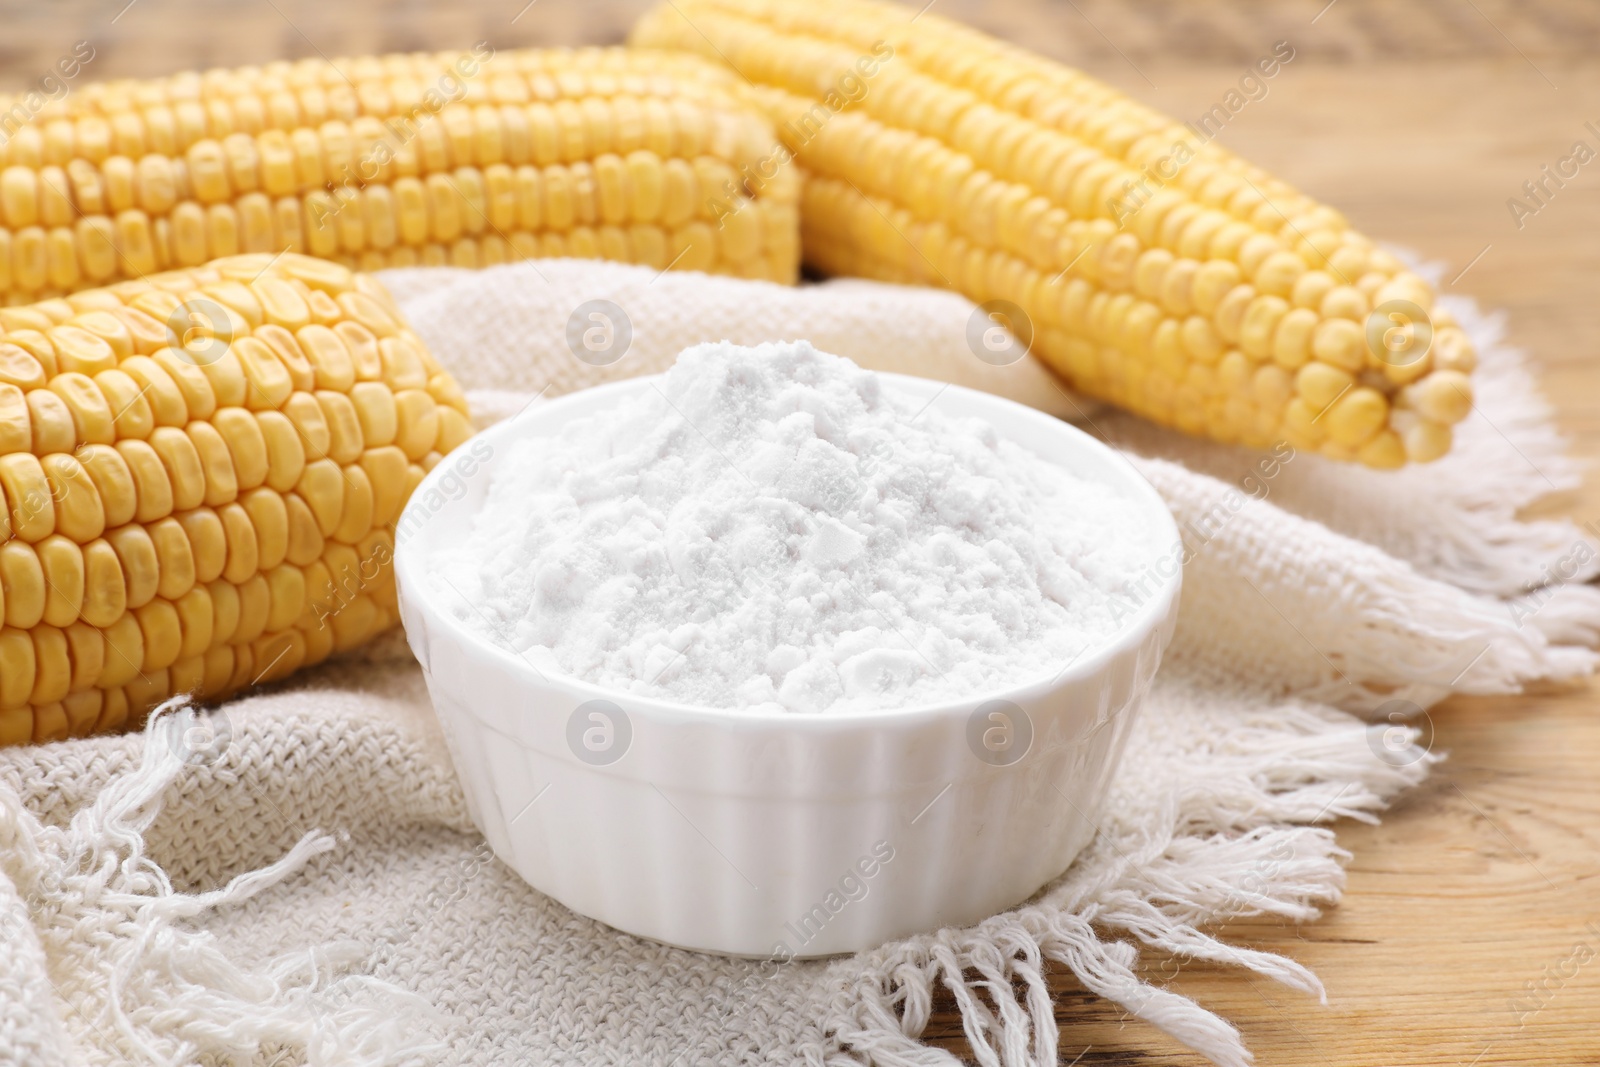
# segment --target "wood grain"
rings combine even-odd
[[[1345,211],[1360,228],[1444,261],[1457,291],[1509,312],[1510,337],[1531,352],[1578,454],[1600,456],[1600,307],[1594,296],[1600,261],[1600,161],[1587,168],[1519,230],[1504,203],[1545,163],[1554,163],[1600,114],[1600,5],[1502,0],[1325,1],[940,0],[937,8],[1081,66],[1136,96],[1182,117],[1207,110],[1275,40],[1291,40],[1297,57],[1223,133],[1228,146]],[[1147,960],[1147,974],[1235,1021],[1263,1065],[1600,1064],[1600,955],[1576,966],[1574,946],[1600,950],[1600,791],[1594,788],[1600,745],[1595,689],[1500,699],[1454,700],[1432,710],[1436,748],[1451,758],[1377,826],[1341,825],[1339,842],[1353,853],[1346,899],[1317,924],[1236,923],[1227,932],[1237,942],[1284,953],[1315,969],[1328,986],[1328,1006],[1231,971],[1174,960]],[[96,43],[95,78],[294,57],[451,47],[486,38],[499,45],[618,41],[642,4],[633,0],[423,3],[418,0],[138,0],[112,22],[125,0],[6,1],[0,45],[0,87],[23,87],[80,38]],[[1062,1063],[1199,1065],[1201,1059],[1058,976]],[[1539,509],[1600,521],[1600,481],[1591,475],[1583,490],[1552,499]],[[946,1002],[929,1036],[949,1049],[963,1050],[959,1020]]]
[[[1140,68],[1160,85],[1157,73],[1185,64],[1246,64],[1274,40],[1287,39],[1322,63],[1357,64],[1386,60],[1454,60],[1525,56],[1542,67],[1587,61],[1600,45],[1600,7],[1585,0],[1330,0],[934,0],[929,9],[1113,78]],[[5,0],[0,6],[0,89],[20,86],[37,78],[78,39],[95,44],[94,77],[155,75],[187,68],[254,63],[272,59],[452,48],[486,38],[498,47],[618,42],[650,0],[456,0],[445,3],[402,0],[74,0]]]

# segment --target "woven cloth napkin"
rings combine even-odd
[[[1518,509],[1577,478],[1519,354],[1502,344],[1499,324],[1464,299],[1444,299],[1482,352],[1478,405],[1449,457],[1428,467],[1378,474],[1282,449],[1264,454],[1187,440],[1070,396],[1030,361],[998,368],[975,358],[967,339],[974,306],[952,294],[847,280],[795,289],[600,263],[540,260],[473,273],[449,269],[391,271],[383,277],[415,327],[465,386],[484,424],[544,398],[617,377],[663,370],[686,344],[804,337],[866,365],[986,387],[1065,416],[1119,445],[1168,501],[1184,534],[1185,587],[1177,635],[1141,715],[1092,843],[1069,871],[1027,903],[969,928],[935,931],[850,957],[781,964],[706,956],[637,939],[565,910],[499,864],[470,824],[415,665],[398,637],[213,711],[167,708],[140,735],[74,740],[0,754],[0,1063],[521,1064],[946,1064],[955,1058],[920,1042],[939,986],[950,992],[982,1065],[1055,1064],[1059,1038],[1045,973],[1055,968],[1224,1065],[1250,1061],[1236,1029],[1191,1001],[1137,977],[1136,961],[1145,950],[1234,964],[1318,997],[1319,980],[1292,960],[1236,946],[1208,933],[1230,918],[1264,913],[1306,923],[1339,898],[1345,858],[1329,826],[1342,818],[1369,820],[1430,770],[1425,708],[1450,693],[1510,693],[1535,680],[1579,678],[1594,669],[1600,595],[1584,585],[1600,565],[1596,548],[1566,521],[1519,522]],[[596,299],[622,309],[631,336],[625,356],[605,368],[576,359],[565,338],[575,309]]]

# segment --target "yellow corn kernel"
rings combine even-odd
[[[191,556],[194,562],[195,582],[208,585],[222,574],[227,560],[227,537],[220,518],[215,509],[207,505],[175,516],[189,540]]]
[[[99,491],[77,457],[66,453],[54,453],[46,456],[40,461],[55,508],[55,529],[78,543],[86,542],[100,536],[106,526],[106,515]]]
[[[167,669],[168,674],[167,693],[177,693],[194,694],[200,691],[204,678],[204,658],[199,656],[181,658]]]
[[[286,504],[282,495],[268,488],[261,488],[243,495],[239,503],[249,517],[254,530],[257,549],[257,568],[265,572],[281,564],[286,555],[288,546],[288,520]]]
[[[1303,366],[1295,377],[1295,388],[1298,395],[1316,412],[1320,412],[1355,387],[1355,378],[1346,372],[1320,362],[1312,362]]]
[[[1462,372],[1451,370],[1436,370],[1406,390],[1405,395],[1412,407],[1425,418],[1440,425],[1449,426],[1464,419],[1472,410],[1473,396],[1470,379]]]
[[[437,373],[430,377],[427,387],[428,394],[440,405],[452,407],[463,415],[468,414],[468,408],[464,394],[453,378],[446,374]]]
[[[108,540],[101,538],[84,546],[85,586],[82,614],[83,621],[93,626],[104,628],[121,616],[127,608],[127,587],[120,558]]]
[[[44,573],[37,554],[29,544],[14,540],[0,544],[0,589],[4,590],[4,620],[7,625],[28,629],[40,622],[44,614],[46,598]]]
[[[261,433],[267,456],[267,475],[265,485],[278,493],[286,493],[298,484],[306,459],[304,443],[295,425],[289,417],[278,411],[259,412],[256,417],[257,425]]]
[[[356,464],[343,468],[343,476],[345,483],[344,504],[339,523],[332,533],[332,539],[348,544],[356,543],[371,530],[373,524],[375,499],[373,485],[365,470]]]
[[[288,529],[286,556],[288,561],[297,566],[306,566],[321,556],[324,549],[325,540],[316,518],[310,508],[297,492],[285,495],[286,514]]]
[[[321,536],[330,537],[338,526],[344,507],[345,482],[341,468],[330,457],[307,463],[296,491],[314,516]]]
[[[1389,405],[1381,393],[1369,387],[1359,386],[1347,391],[1330,403],[1323,418],[1328,436],[1335,443],[1353,448],[1366,444],[1383,426],[1389,414]]]
[[[1476,367],[1476,356],[1466,335],[1459,327],[1448,326],[1436,329],[1429,354],[1434,368],[1441,370],[1450,370],[1468,374]],[[1436,311],[1435,320],[1437,326],[1438,316]]]
[[[249,389],[249,384],[239,357],[232,352],[231,342],[219,351],[215,346],[221,338],[210,341],[202,341],[199,352],[193,358],[206,377],[218,408],[243,406],[246,402]]]
[[[56,509],[49,481],[40,460],[31,453],[20,452],[0,456],[0,487],[9,508],[9,526],[12,536],[31,542],[36,542],[54,533],[56,526]]]
[[[397,430],[397,412],[394,394],[386,384],[378,382],[363,382],[356,385],[350,390],[349,397],[357,417],[361,439],[369,446],[388,445],[394,441]]]
[[[266,444],[258,423],[250,411],[237,407],[218,409],[211,421],[227,445],[233,462],[236,483],[240,491],[246,491],[262,484],[267,475],[267,457]]]
[[[255,641],[252,651],[256,666],[254,684],[264,684],[277,680],[291,673],[306,661],[306,643],[303,635],[296,630],[290,629],[259,638]]]
[[[394,403],[396,431],[394,437],[395,444],[402,450],[408,459],[418,459],[432,448],[438,436],[438,404],[424,389],[409,389],[394,393]]]
[[[73,318],[73,326],[98,338],[110,348],[114,361],[119,362],[134,354],[134,342],[126,323],[105,309],[84,311]],[[95,294],[104,292],[97,290],[91,293],[82,294],[83,297],[95,298]],[[100,372],[84,370],[92,376]],[[73,369],[64,366],[63,370]]]
[[[32,390],[25,394],[25,401],[28,411],[28,422],[32,435],[31,450],[37,454],[72,451],[78,442],[72,411],[57,393],[47,388]]]
[[[187,410],[188,418],[200,420],[209,418],[217,406],[217,399],[209,378],[204,370],[194,362],[186,350],[163,348],[153,355],[152,360],[169,376],[181,395]]]
[[[293,383],[288,370],[264,342],[253,336],[235,339],[232,350],[238,359],[246,381],[246,404],[252,411],[274,410],[282,404],[293,390]]]
[[[0,629],[0,708],[11,708],[27,705],[33,689],[35,672],[35,657],[34,646],[27,630],[7,626]],[[33,740],[31,731],[19,740],[24,742]]]
[[[258,553],[254,526],[251,522],[248,514],[237,502],[216,509],[224,530],[227,546],[227,555],[222,577],[231,584],[239,585],[247,581],[258,570]]]
[[[331,626],[334,636],[334,648],[341,650],[355,646],[365,641],[382,626],[382,620],[376,607],[370,599],[358,594],[331,618]]]
[[[193,551],[187,532],[179,520],[170,517],[151,524],[147,529],[154,547],[159,571],[157,595],[168,600],[175,600],[188,592],[196,584],[197,576]]]
[[[139,523],[133,523],[109,532],[105,539],[115,551],[125,580],[127,605],[131,610],[141,607],[156,595],[160,577],[158,559],[153,540],[145,526]]]
[[[83,605],[85,586],[85,570],[83,554],[78,543],[62,535],[52,535],[39,543],[35,548],[44,581],[45,605],[41,620],[48,625],[62,627],[69,625],[77,620]]]
[[[34,714],[31,707],[23,703],[13,707],[0,706],[0,746],[9,745],[27,744],[32,742]],[[6,664],[6,650],[3,631],[0,631],[0,669],[4,669]],[[0,690],[0,699],[4,698],[5,692]]]
[[[92,727],[95,732],[106,732],[120,729],[128,724],[129,708],[126,696],[121,689],[101,690],[96,689],[71,696],[63,705],[69,708],[76,706],[92,712],[98,699],[98,715]]]
[[[117,354],[107,341],[79,325],[59,325],[49,328],[46,333],[54,348],[58,367],[61,372],[74,372],[90,376],[116,367]]]
[[[424,388],[430,374],[424,362],[425,353],[413,339],[414,335],[407,336],[408,331],[392,338],[385,338],[379,342],[380,359],[383,370],[383,380],[394,390]]]
[[[270,633],[285,631],[291,627],[301,611],[306,597],[305,573],[301,568],[288,564],[281,564],[267,572],[266,577],[269,590],[269,606],[265,629]]]
[[[322,412],[329,433],[329,443],[325,451],[326,457],[342,465],[353,461],[359,456],[364,442],[358,413],[351,396],[342,393],[326,390],[318,390],[315,395]]]
[[[204,493],[201,500],[189,506],[196,506],[201,503],[214,508],[230,502],[236,498],[238,491],[233,455],[220,431],[210,422],[197,421],[189,424],[183,431],[198,462]]]
[[[308,390],[314,387],[315,377],[310,364],[293,333],[280,325],[269,323],[255,330],[254,337],[264,342],[288,374],[291,382],[291,390]]]
[[[72,677],[72,669],[67,641],[61,629],[50,625],[40,625],[29,632],[34,646],[35,670],[34,685],[28,701],[37,708],[48,705],[57,705],[69,694]]]
[[[329,428],[321,407],[315,396],[305,392],[298,392],[291,395],[281,412],[291,421],[309,459],[325,457],[331,441]]]
[[[91,689],[102,670],[105,651],[103,639],[98,629],[84,622],[75,622],[62,629],[67,642],[71,671],[69,693],[79,693]]]
[[[1302,307],[1289,309],[1278,322],[1272,338],[1271,357],[1282,367],[1292,370],[1304,365],[1311,357],[1311,341],[1319,321],[1316,313]]]
[[[102,509],[103,517],[102,529],[120,526],[134,519],[138,506],[138,486],[130,468],[120,452],[113,447],[101,445],[89,445],[78,450],[75,457],[90,482]]]
[[[149,437],[149,445],[159,458],[171,489],[171,510],[185,511],[198,506],[206,500],[206,476],[201,457],[191,436],[184,431],[173,427],[160,427]]]
[[[373,508],[372,523],[379,527],[391,525],[398,519],[400,510],[406,498],[405,490],[408,458],[400,448],[391,445],[367,449],[359,460],[360,467],[365,472],[373,493]]]
[[[45,369],[39,360],[25,349],[14,343],[0,343],[0,383],[10,384],[21,389],[33,389],[43,386],[47,380]]]
[[[131,381],[142,401],[146,404],[154,425],[182,428],[189,420],[189,410],[184,396],[175,380],[158,362],[146,355],[139,355],[123,361],[117,371]],[[99,377],[96,383],[105,386]],[[124,432],[123,436],[138,436]],[[121,433],[121,422],[117,425]]]
[[[350,352],[336,332],[324,326],[313,324],[301,329],[296,335],[314,371],[316,388],[341,392],[347,392],[355,382],[356,370]]]
[[[1397,469],[1407,462],[1407,454],[1400,435],[1393,430],[1383,429],[1371,438],[1358,450],[1357,457],[1364,465],[1378,469]]]
[[[33,438],[32,424],[26,397],[22,390],[15,386],[7,384],[0,384],[0,454],[27,450],[32,446]]]
[[[125,686],[139,677],[145,658],[143,634],[135,614],[131,610],[103,629],[106,646],[106,651],[102,673],[96,684],[103,689]]]
[[[219,642],[212,645],[205,654],[202,674],[201,691],[207,693],[226,692],[234,672],[235,660],[233,649],[228,644]]]
[[[435,448],[442,453],[446,454],[470,438],[475,431],[465,414],[453,408],[441,408],[438,413],[439,421],[439,438]]]
[[[149,443],[137,440],[124,440],[117,443],[115,448],[131,478],[136,506],[133,516],[134,521],[141,523],[152,522],[171,513],[173,506],[172,486],[161,458]]]
[[[164,599],[155,599],[133,612],[139,626],[144,653],[141,671],[146,674],[164,669],[178,659],[182,646],[182,632],[178,614],[172,603]]]
[[[197,584],[186,593],[172,601],[177,613],[182,634],[182,642],[179,653],[180,659],[201,658],[211,646],[213,638],[214,614],[210,591],[205,584]]]
[[[213,617],[213,642],[223,644],[233,644],[240,625],[241,609],[239,586],[219,579],[209,584],[207,589],[212,601]]]
[[[253,650],[248,643],[241,642],[232,648],[233,664],[233,673],[225,684],[225,690],[232,691],[251,685],[258,676],[254,668]]]
[[[239,607],[239,623],[232,639],[236,645],[253,641],[263,633],[270,604],[270,592],[264,576],[258,573],[238,585]],[[254,684],[253,676],[249,681]]]
[[[51,379],[47,389],[58,397],[65,405],[72,421],[74,440],[79,443],[110,444],[118,438],[114,421],[115,412],[93,379],[83,373],[65,372]]]

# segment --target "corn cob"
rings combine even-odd
[[[152,80],[89,84],[47,107],[0,144],[0,302],[18,304],[240,253],[306,253],[361,270],[417,265],[485,266],[533,256],[601,257],[792,282],[798,267],[797,183],[791,172],[753,198],[735,189],[739,209],[718,227],[708,205],[774,139],[766,119],[733,93],[730,74],[693,57],[602,49],[494,52],[485,46],[472,53],[305,61]],[[0,116],[16,99],[0,97]]]
[[[133,725],[157,702],[180,691],[217,698],[354,646],[397,621],[391,562],[395,523],[402,505],[427,470],[471,433],[462,393],[402,321],[380,285],[335,264],[299,256],[246,255],[0,312],[0,744],[40,741]]]
[[[1260,447],[1279,442],[1380,468],[1436,459],[1451,446],[1451,426],[1471,410],[1472,346],[1425,281],[1350,227],[1338,213],[1086,76],[925,12],[868,0],[675,0],[646,14],[631,38],[636,47],[694,52],[729,65],[751,84],[745,93],[768,113],[805,175],[801,214],[803,257],[818,270],[953,287],[977,301],[1003,299],[1019,305],[1032,321],[1036,352],[1077,389],[1192,434]]]

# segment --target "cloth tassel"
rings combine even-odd
[[[332,838],[313,830],[274,863],[234,878],[218,890],[192,894],[175,892],[165,872],[145,854],[144,835],[162,809],[162,798],[184,768],[173,734],[185,725],[175,713],[187,703],[182,697],[167,701],[150,715],[138,766],[112,779],[66,828],[46,826],[16,802],[15,794],[0,789],[0,870],[37,917],[38,942],[58,952],[54,965],[73,971],[75,985],[99,986],[100,1009],[69,1006],[68,1013],[94,1011],[86,1023],[113,1027],[144,1064],[188,1063],[205,1054],[248,1061],[266,1046],[299,1048],[310,1067],[381,1067],[420,1051],[395,1020],[404,1012],[432,1011],[423,998],[369,979],[333,984],[338,973],[366,957],[365,947],[347,941],[281,955],[250,971],[236,965],[212,938],[184,923],[211,910],[237,905],[300,874],[317,857],[336,847]],[[95,939],[80,940],[85,923],[102,931]]]

